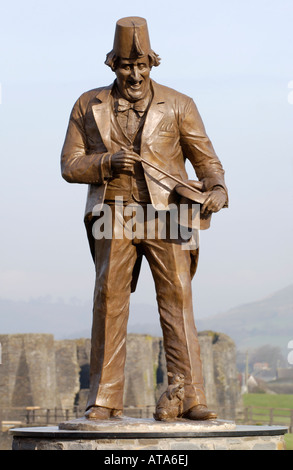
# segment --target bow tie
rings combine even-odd
[[[138,102],[132,103],[120,98],[121,99],[118,99],[117,111],[120,112],[124,112],[130,109],[132,109],[134,110],[141,115],[142,113],[143,115],[146,110],[147,106],[147,103],[144,101],[143,100]]]

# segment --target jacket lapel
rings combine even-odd
[[[110,96],[113,84],[99,91],[96,97],[99,102],[92,106],[93,114],[104,144],[108,151],[111,151],[111,136],[110,132],[111,124],[111,101]],[[142,142],[147,140],[155,130],[163,118],[165,113],[165,100],[163,96],[161,96],[159,86],[152,80],[152,85],[154,93],[153,99],[149,109],[147,115],[142,134]]]
[[[163,118],[165,110],[164,109],[165,103],[165,99],[160,96],[159,90],[157,84],[152,80],[152,85],[154,94],[152,102],[147,114],[146,120],[144,126],[142,134],[142,142],[148,139],[157,127]]]
[[[92,106],[93,114],[103,142],[108,151],[111,151],[111,136],[110,132],[111,108],[111,103],[110,94],[112,89],[112,85],[103,89],[98,93],[96,97],[100,102]]]

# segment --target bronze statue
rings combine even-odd
[[[121,18],[117,23],[113,48],[104,62],[114,71],[116,78],[113,84],[86,92],[76,101],[71,114],[61,159],[62,175],[67,182],[88,184],[88,192],[85,220],[90,247],[96,270],[91,347],[90,388],[85,416],[90,419],[107,419],[122,414],[127,325],[131,292],[135,290],[142,257],[146,257],[151,269],[155,284],[168,371],[171,375],[184,374],[184,398],[180,417],[195,420],[216,418],[216,414],[208,409],[204,389],[200,351],[193,315],[191,281],[197,268],[198,248],[183,249],[187,242],[179,237],[173,240],[168,231],[166,238],[116,236],[114,227],[109,238],[94,236],[93,227],[108,207],[114,219],[117,197],[123,206],[134,204],[139,205],[146,212],[150,205],[157,211],[180,203],[178,181],[186,182],[185,158],[190,161],[199,181],[193,185],[197,194],[194,200],[202,194],[200,215],[202,222],[227,205],[228,198],[224,178],[224,171],[209,139],[195,104],[190,97],[154,82],[150,77],[151,68],[160,64],[160,58],[151,48],[146,20],[138,17]],[[126,224],[127,217],[123,215],[122,224]],[[146,216],[144,227],[146,231],[148,220]]]

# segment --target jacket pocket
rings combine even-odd
[[[172,138],[174,138],[176,134],[175,134],[174,130],[173,132],[171,131],[159,131],[159,135],[162,136]]]

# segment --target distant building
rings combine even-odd
[[[253,368],[254,371],[269,371],[270,369],[270,367],[268,363],[264,362],[256,362],[258,363],[254,363]]]
[[[293,367],[289,368],[278,368],[277,371],[277,379],[279,379],[293,381]]]

